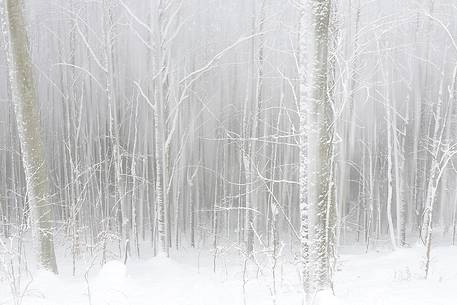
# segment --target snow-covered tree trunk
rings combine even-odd
[[[169,157],[170,145],[169,137],[172,136],[168,133],[167,122],[167,108],[170,101],[168,49],[166,47],[166,34],[168,22],[167,10],[171,8],[168,0],[161,0],[158,5],[157,12],[157,25],[159,46],[157,49],[156,67],[161,70],[158,74],[155,96],[156,106],[154,114],[155,118],[156,154],[156,195],[158,235],[159,244],[158,253],[169,255],[169,247],[170,243],[169,236],[169,216],[168,211],[170,204],[169,199],[172,197],[169,193],[170,182],[169,177]]]
[[[159,114],[159,109],[154,112],[154,119],[155,127],[154,125],[156,145],[155,151],[156,169],[156,187],[155,191],[157,208],[157,222],[158,230],[157,234],[159,244],[157,250],[159,254],[168,254],[167,221],[166,214],[164,193],[166,188],[164,184],[163,165],[163,136],[162,132],[163,128]]]
[[[443,150],[443,138],[446,127],[446,120],[449,114],[449,107],[444,112],[443,109],[444,79],[441,79],[437,103],[434,115],[435,119],[432,140],[433,143],[431,152],[432,158],[431,162],[430,175],[427,187],[425,206],[423,217],[422,230],[421,234],[425,240],[426,253],[425,274],[425,278],[427,278],[430,270],[431,252],[433,225],[434,208],[436,199],[436,195],[441,178],[448,163],[455,153],[454,151],[450,151],[449,148]],[[451,102],[454,102],[451,95]],[[452,87],[456,87],[454,83]]]
[[[44,268],[57,274],[57,268],[53,241],[52,204],[49,196],[47,170],[41,133],[41,126],[35,89],[32,65],[28,49],[28,41],[22,7],[23,2],[19,0],[7,0],[5,4],[8,24],[9,44],[9,60],[8,60],[12,91],[21,146],[23,162],[26,178],[29,203],[33,211],[33,229],[38,250],[40,264]]]
[[[406,245],[406,209],[407,203],[405,199],[406,192],[405,179],[405,174],[404,170],[405,162],[403,144],[398,136],[397,114],[394,114],[392,120],[393,138],[394,142],[393,147],[394,151],[395,173],[395,182],[396,202],[397,234],[397,238],[398,246],[402,247]]]
[[[391,241],[393,248],[397,246],[396,242],[394,229],[392,217],[392,210],[393,188],[393,159],[392,136],[392,124],[391,105],[389,97],[389,92],[387,92],[386,110],[387,130],[387,197],[386,212],[388,223],[388,230]]]
[[[310,228],[308,192],[308,179],[307,175],[308,169],[308,136],[307,115],[308,109],[307,100],[311,90],[306,86],[310,85],[306,83],[307,79],[307,60],[305,52],[307,47],[306,34],[306,26],[307,18],[305,11],[308,9],[304,4],[300,14],[300,21],[299,60],[300,93],[299,132],[299,148],[300,152],[299,163],[299,198],[300,220],[300,234],[302,269],[302,278],[305,293],[309,293],[310,265],[310,256],[309,258],[310,242],[309,234]]]
[[[333,200],[331,193],[332,163],[332,125],[333,121],[331,100],[328,93],[329,27],[331,4],[331,0],[303,0],[300,24],[300,163],[300,210],[304,289],[308,296],[316,291],[330,288],[329,256],[328,251],[329,244],[328,225],[328,215],[329,199]]]

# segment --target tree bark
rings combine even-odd
[[[328,87],[329,35],[329,28],[331,4],[331,0],[304,0],[302,8],[300,26],[300,155],[300,198],[301,238],[303,265],[303,278],[305,291],[308,296],[314,292],[330,288],[329,253],[329,238],[328,229],[329,222],[328,209],[334,199],[331,194],[332,184],[332,121],[332,107]]]
[[[29,203],[33,213],[33,232],[36,237],[40,266],[57,274],[57,268],[53,240],[52,205],[48,192],[48,178],[41,131],[41,124],[38,109],[32,65],[28,49],[28,40],[25,22],[22,10],[22,0],[6,0],[6,12],[8,24],[9,42],[9,60],[8,60],[12,91],[14,105],[21,146]]]

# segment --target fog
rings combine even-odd
[[[293,261],[300,277],[294,287],[304,288],[305,302],[319,304],[308,296],[331,289],[340,302],[357,303],[338,289],[339,267],[344,255],[357,253],[363,261],[365,253],[413,251],[422,265],[412,272],[422,280],[438,274],[433,265],[434,251],[455,251],[457,223],[456,171],[457,127],[456,87],[457,73],[457,5],[451,0],[343,0],[248,0],[90,0],[18,0],[0,0],[2,27],[0,41],[0,224],[3,277],[19,285],[27,276],[15,274],[36,265],[65,275],[83,276],[90,258],[102,265],[111,260],[136,263],[138,259],[163,255],[173,259],[195,250],[208,256],[207,268],[223,274],[223,255],[244,261],[243,284],[249,276],[249,267],[269,270],[273,273],[272,300],[281,303],[281,289],[276,287],[278,261]],[[30,60],[32,73],[23,72]],[[10,300],[17,304],[17,295]]]

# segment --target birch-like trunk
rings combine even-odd
[[[331,100],[328,93],[329,27],[331,4],[331,0],[305,0],[302,7],[300,25],[300,158],[300,204],[301,236],[304,288],[307,295],[330,287],[329,256],[328,213],[329,199],[334,200],[331,196],[332,138],[332,109]]]
[[[440,85],[439,93],[435,113],[435,118],[433,137],[431,168],[430,169],[430,175],[427,187],[425,206],[423,217],[422,230],[421,234],[425,237],[426,257],[425,270],[425,278],[427,278],[430,270],[431,252],[433,225],[434,208],[436,199],[436,195],[440,180],[447,164],[452,157],[452,153],[448,151],[441,154],[443,137],[445,129],[446,123],[445,123],[449,113],[442,114],[443,102],[444,81],[442,78]]]
[[[170,243],[169,236],[169,224],[168,211],[170,204],[170,200],[169,188],[170,184],[169,177],[169,142],[166,138],[170,136],[167,131],[167,108],[170,96],[169,81],[168,51],[165,46],[166,36],[166,28],[168,23],[167,10],[170,6],[169,1],[165,0],[159,2],[157,15],[158,39],[161,45],[156,49],[158,50],[156,67],[161,70],[157,78],[158,82],[155,95],[156,104],[156,108],[154,112],[155,123],[156,165],[156,195],[157,213],[158,239],[159,243],[158,252],[168,256]]]
[[[391,106],[390,99],[388,96],[388,101],[386,101],[387,138],[387,199],[386,212],[388,223],[388,230],[392,245],[394,249],[397,247],[392,217],[392,210],[393,188],[393,157],[392,152],[393,154],[392,141],[392,123]],[[387,96],[390,94],[387,91]]]
[[[38,109],[32,65],[28,49],[28,40],[25,22],[22,10],[22,0],[7,0],[5,4],[8,24],[9,44],[9,60],[8,60],[12,91],[13,101],[15,105],[15,111],[21,146],[29,204],[33,211],[33,229],[38,250],[40,264],[44,268],[57,274],[57,268],[53,240],[52,206],[48,192],[49,185],[41,130],[41,124]]]

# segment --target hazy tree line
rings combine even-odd
[[[455,102],[457,71],[455,5],[452,1],[346,1],[314,0],[304,1],[254,0],[250,1],[184,0],[23,1],[29,41],[28,52],[18,50],[26,32],[13,25],[21,1],[4,1],[0,64],[0,230],[3,241],[12,238],[18,243],[17,253],[22,254],[29,240],[33,209],[45,200],[45,213],[38,217],[40,232],[73,257],[73,273],[78,272],[78,257],[86,253],[99,254],[103,263],[109,256],[140,256],[149,246],[158,254],[190,247],[213,249],[215,259],[222,246],[234,245],[247,260],[266,250],[275,257],[301,251],[305,289],[328,288],[339,246],[357,243],[369,248],[388,244],[394,248],[424,243],[428,269],[432,241],[455,244],[457,211],[455,159],[457,111]],[[28,127],[42,136],[42,145],[46,167],[30,164],[27,143],[14,103],[22,77],[17,77],[16,70],[33,76],[39,126]],[[28,177],[47,174],[48,196],[37,195]],[[34,71],[20,69],[17,51],[30,54]]]

